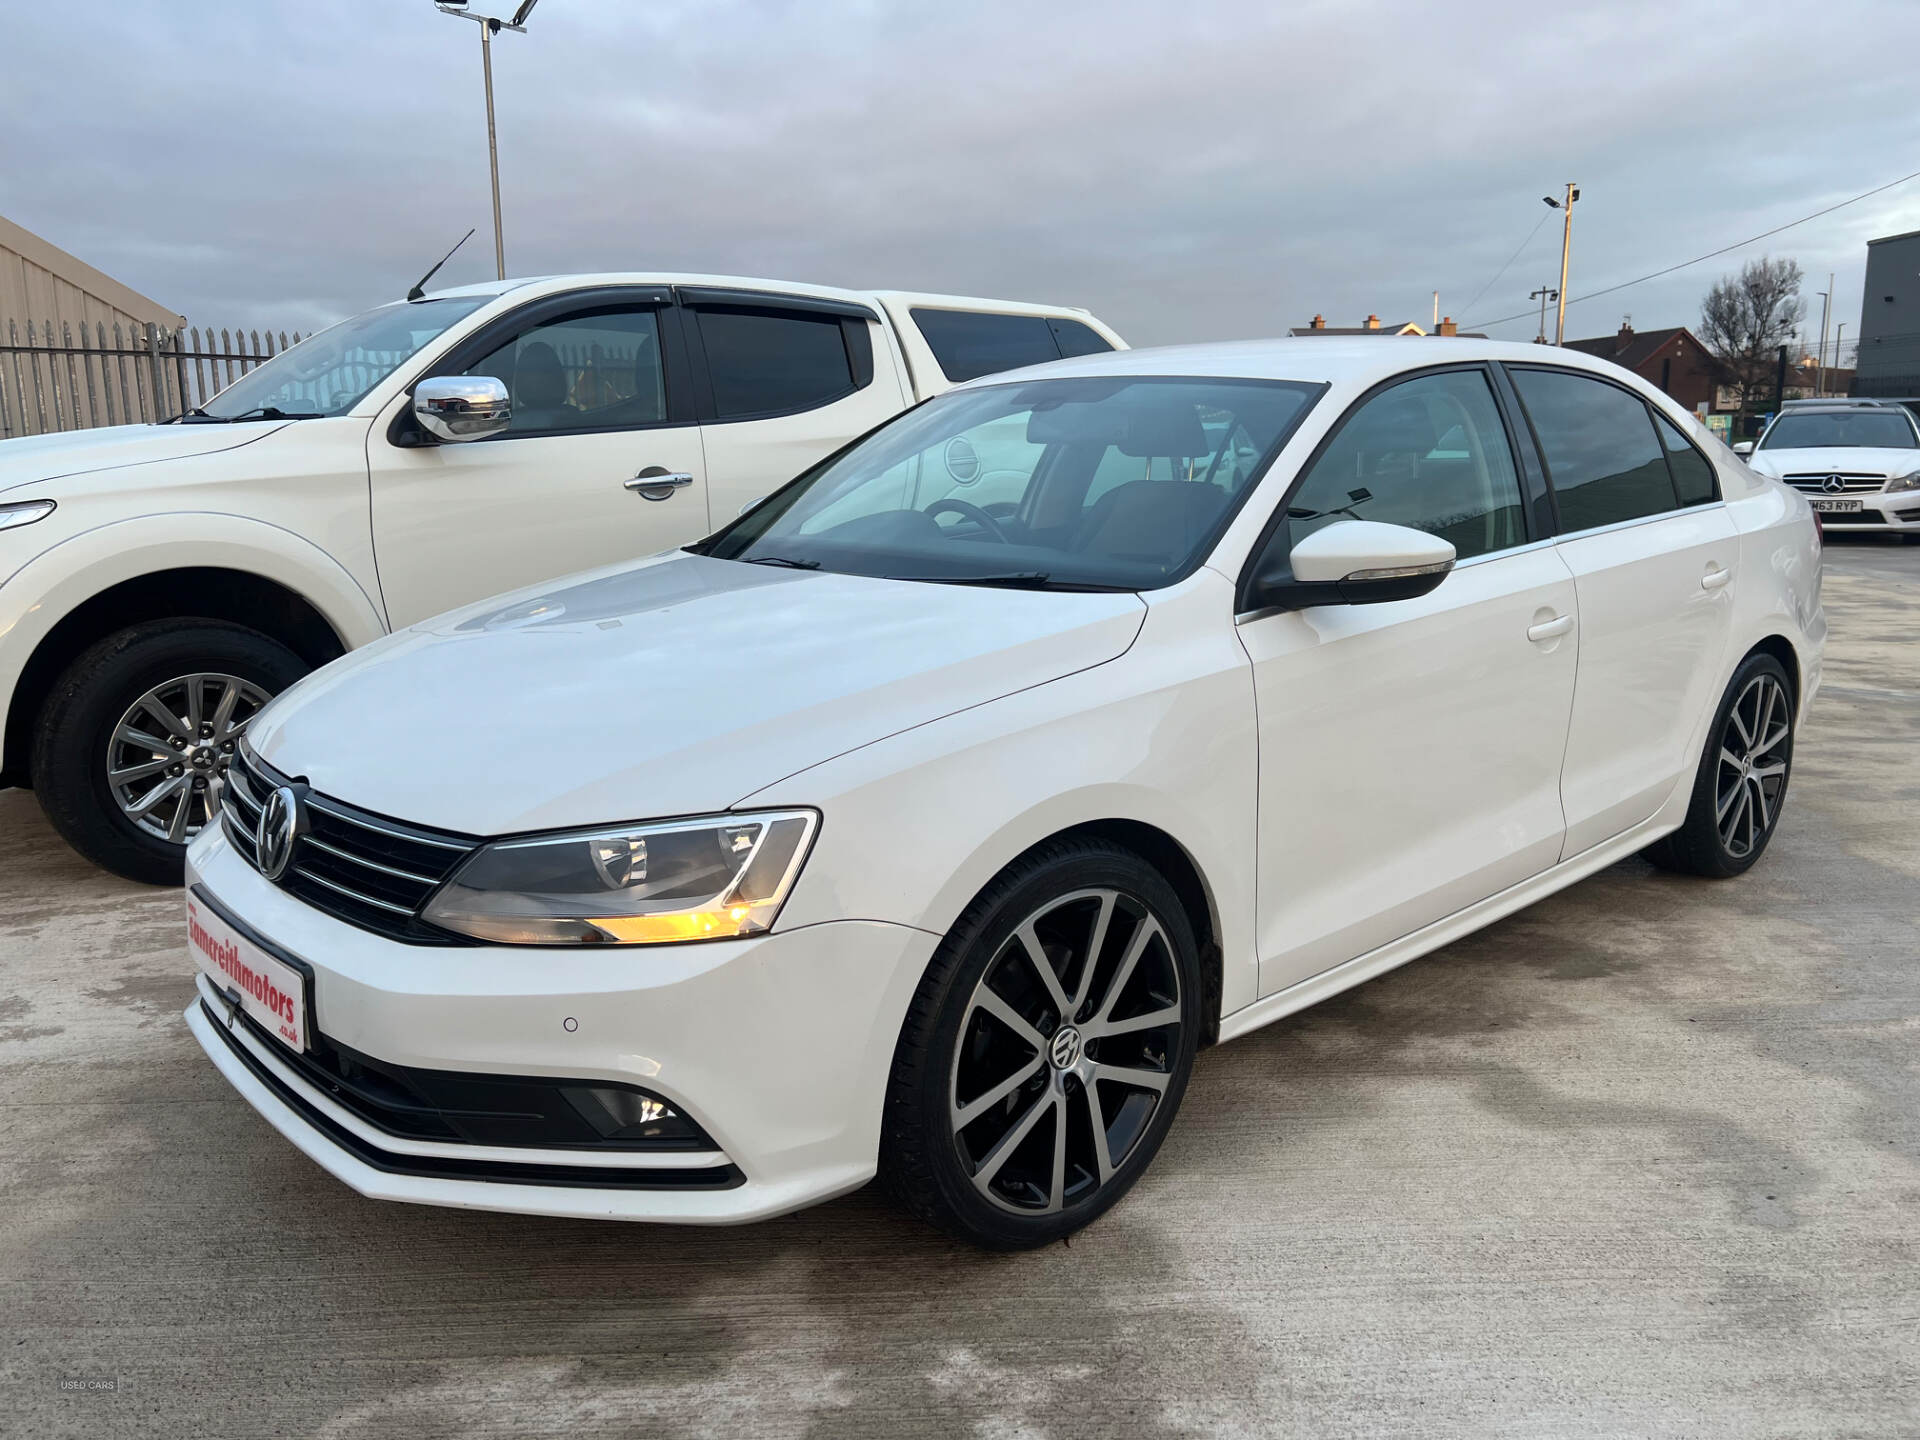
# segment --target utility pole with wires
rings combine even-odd
[[[468,0],[435,0],[436,8],[442,13],[475,21],[480,27],[491,181],[497,278],[506,279],[497,155],[496,132],[490,50],[491,35],[503,29],[525,34],[526,21],[539,0],[522,0],[511,19],[505,20],[473,14],[467,8]]]
[[[1559,288],[1556,294],[1557,314],[1555,346],[1564,345],[1565,290],[1567,284],[1571,243],[1571,209],[1580,197],[1579,187],[1573,182],[1567,182],[1564,203],[1549,196],[1543,198],[1546,205],[1563,211],[1564,226]]]
[[[1536,343],[1545,344],[1544,321],[1545,308],[1548,303],[1557,302],[1561,292],[1551,286],[1544,286],[1528,294],[1528,298],[1540,300],[1540,317]]]

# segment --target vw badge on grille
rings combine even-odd
[[[1829,493],[1838,493],[1845,490],[1845,480],[1840,474],[1828,474],[1822,482],[1822,488]]]
[[[300,797],[291,786],[280,786],[269,795],[261,811],[258,836],[259,869],[269,880],[278,880],[287,868],[302,821]]]

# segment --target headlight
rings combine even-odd
[[[1887,482],[1885,488],[1886,492],[1893,492],[1920,489],[1920,470],[1905,476],[1891,478]]]
[[[39,500],[0,505],[0,531],[34,523],[52,513],[57,506],[53,500]]]
[[[429,923],[483,940],[506,944],[642,944],[739,937],[769,930],[807,855],[819,818],[813,810],[735,814],[509,840],[487,845],[465,862],[422,913]]]

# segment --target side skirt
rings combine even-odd
[[[1692,786],[1688,784],[1642,824],[1444,919],[1277,992],[1222,1018],[1219,1033],[1220,1042],[1234,1039],[1322,1001],[1431,952],[1522,909],[1646,847],[1683,824]]]

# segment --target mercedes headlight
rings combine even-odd
[[[1890,478],[1887,482],[1885,488],[1886,492],[1893,492],[1920,489],[1920,470],[1908,475]]]
[[[771,927],[806,857],[819,820],[815,811],[798,810],[734,814],[505,840],[485,845],[463,864],[422,913],[425,921],[448,930],[500,944],[650,944],[739,937],[763,933]]]

